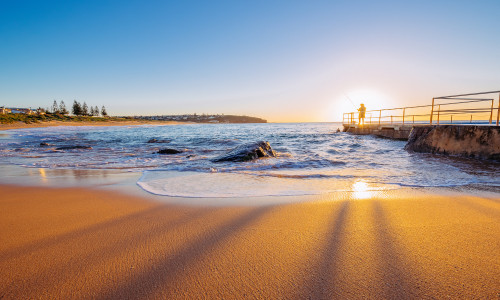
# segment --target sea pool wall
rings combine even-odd
[[[483,126],[461,125],[450,125],[430,126],[424,126],[414,127],[409,135],[408,142],[404,149],[409,151],[450,155],[484,159],[489,159],[500,160],[500,126]]]
[[[394,125],[386,124],[382,125],[374,124],[368,124],[360,126],[356,125],[344,124],[344,132],[348,132],[357,135],[374,135],[380,137],[392,139],[403,140],[407,140],[411,131],[413,127],[412,125]]]

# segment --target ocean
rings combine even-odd
[[[0,137],[0,156],[3,166],[12,165],[28,168],[56,170],[117,170],[121,172],[142,172],[136,184],[151,194],[178,197],[241,197],[313,195],[339,191],[349,191],[361,186],[361,190],[381,190],[408,187],[475,187],[500,188],[500,164],[496,162],[407,152],[403,149],[406,142],[379,138],[371,136],[357,136],[337,131],[341,123],[302,123],[280,124],[263,124],[196,124],[93,127],[57,127],[22,129],[3,131]],[[248,162],[213,162],[212,159],[240,145],[266,140],[277,153],[277,157],[260,159]],[[169,155],[162,155],[155,153],[162,148],[178,149],[183,153]],[[75,145],[92,147],[87,149],[58,150],[56,148]],[[160,143],[147,143],[154,138]]]

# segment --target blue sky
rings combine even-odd
[[[354,108],[346,99],[346,94],[357,104],[364,101],[369,109],[429,103],[433,96],[500,89],[500,1],[16,1],[0,0],[0,105],[12,106],[47,107],[55,100],[64,100],[68,105],[75,99],[99,106],[104,105],[112,115],[207,113],[244,114],[266,118],[270,121],[332,121],[341,119],[341,113]]]

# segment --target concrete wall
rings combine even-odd
[[[414,127],[411,132],[405,149],[410,151],[443,154],[488,159],[500,160],[500,127],[492,126],[440,125],[442,126],[426,126]]]
[[[344,131],[347,132],[358,135],[373,135],[386,138],[402,140],[407,140],[413,126],[405,125],[379,125],[369,124],[364,126],[350,125],[344,125]]]

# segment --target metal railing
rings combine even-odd
[[[359,119],[359,112],[351,112],[343,114],[343,125],[367,124],[389,125],[399,124],[403,125],[434,124],[438,125],[443,124],[474,124],[489,125],[493,124],[494,117],[496,117],[496,125],[499,126],[500,116],[500,91],[485,92],[437,97],[433,97],[431,105],[423,105],[374,110],[366,111],[364,120]],[[499,103],[495,107],[495,100]]]

